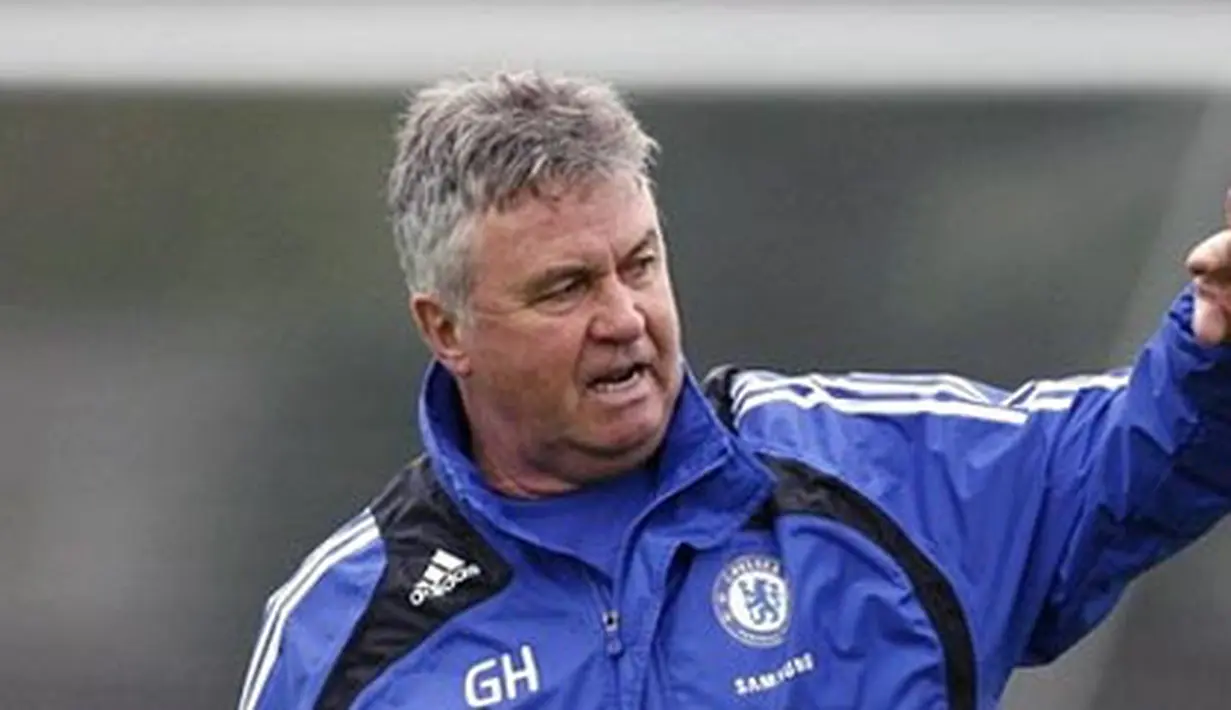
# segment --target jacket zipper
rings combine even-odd
[[[623,650],[623,646],[620,637],[620,616],[618,610],[613,609],[609,609],[602,612],[601,618],[603,631],[605,636],[605,649],[608,655],[614,658],[619,656]]]
[[[603,639],[604,652],[610,661],[615,699],[615,707],[622,707],[619,660],[625,649],[622,637],[622,621],[619,609],[613,599],[620,599],[625,558],[630,552],[633,531],[640,528],[653,511],[693,483],[690,481],[676,486],[654,498],[634,519],[625,532],[618,555],[618,565],[613,582],[614,594],[606,587],[605,580],[596,578],[596,572],[583,563],[584,575],[594,593],[599,611],[599,618]],[[708,468],[702,475],[708,474]]]
[[[595,579],[594,572],[587,570],[586,577],[589,584],[594,593],[599,613],[599,619],[603,640],[604,652],[610,662],[614,698],[617,708],[621,700],[621,687],[618,661],[624,650],[624,646],[621,637],[621,620],[619,611],[615,606],[610,595],[604,586],[602,580]]]
[[[622,620],[618,605],[613,602],[613,595],[604,584],[604,580],[596,578],[594,571],[586,566],[586,576],[595,594],[600,612],[600,624],[604,640],[604,651],[611,662],[615,697],[615,707],[622,707],[621,685],[619,666],[619,660],[625,649],[622,637]],[[634,538],[633,531],[640,528],[653,511],[693,483],[690,481],[676,486],[655,497],[634,519],[625,532],[618,555],[618,565],[612,583],[615,591],[614,599],[621,599],[625,558],[630,554],[631,542]],[[708,468],[703,474],[709,472]]]

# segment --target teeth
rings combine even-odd
[[[617,392],[628,388],[636,383],[640,378],[643,370],[639,367],[634,367],[627,371],[620,379],[613,381],[602,381],[594,384],[592,388],[601,393],[608,393]]]

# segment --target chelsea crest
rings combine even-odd
[[[761,554],[750,554],[735,558],[724,567],[715,582],[712,595],[713,608],[719,622],[726,631],[740,642],[754,647],[774,647],[784,642],[789,623],[790,603],[789,587],[781,571],[781,562],[777,558]]]

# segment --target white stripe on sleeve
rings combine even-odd
[[[266,616],[245,679],[238,708],[242,710],[253,710],[274,666],[281,644],[281,638],[287,619],[302,599],[330,568],[378,540],[380,535],[374,519],[367,510],[319,546],[308,556],[288,582],[274,592],[266,606]]]

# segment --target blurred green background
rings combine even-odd
[[[0,708],[213,708],[233,706],[265,597],[328,532],[362,506],[418,447],[412,408],[426,354],[411,331],[381,193],[401,97],[397,92],[0,91]],[[1225,97],[1198,93],[1022,94],[1011,96],[679,93],[633,89],[633,105],[665,148],[657,175],[689,356],[698,371],[725,360],[794,369],[953,370],[1007,387],[1030,377],[1087,371],[1125,362],[1185,279],[1179,264],[1187,246],[1220,226],[1222,195],[1231,178],[1231,109]],[[1015,684],[1006,708],[1222,708],[1231,694],[1231,541],[1222,529],[1139,586],[1108,627],[1057,667]]]

